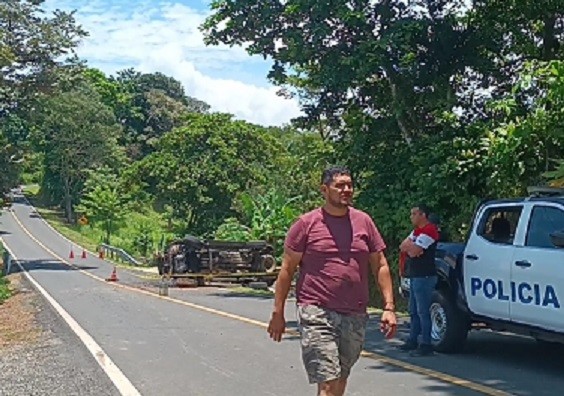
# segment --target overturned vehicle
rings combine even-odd
[[[214,275],[219,276],[233,274],[275,274],[277,267],[273,246],[263,241],[241,242],[237,241],[201,240],[193,236],[187,236],[182,239],[175,240],[169,243],[163,255],[157,258],[157,264],[160,276],[167,274],[172,276],[183,275]]]

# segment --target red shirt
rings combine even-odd
[[[324,209],[320,208],[303,215],[293,224],[287,235],[285,245],[290,249],[303,254],[297,286],[297,303],[303,305],[307,304],[316,305],[342,313],[365,313],[369,297],[369,279],[370,275],[369,254],[382,251],[387,248],[378,230],[368,214],[350,207],[347,215],[340,217],[330,215]]]
[[[416,229],[412,231],[409,237],[414,243],[416,245],[423,249],[422,255],[415,257],[411,257],[405,256],[405,261],[403,271],[403,276],[408,277],[422,277],[436,275],[435,258],[436,245],[439,238],[439,234],[437,226],[431,223],[429,223],[424,226]]]

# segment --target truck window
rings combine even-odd
[[[543,206],[535,206],[532,211],[527,234],[525,245],[529,247],[546,248],[555,248],[551,241],[550,234],[556,231],[564,231],[564,210],[555,207]]]
[[[513,206],[509,207],[496,207],[488,209],[483,215],[477,231],[478,235],[493,243],[507,245],[513,244],[513,241],[522,210],[522,206]]]

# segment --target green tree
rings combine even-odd
[[[19,109],[28,101],[41,93],[49,92],[63,74],[57,73],[58,69],[68,64],[69,56],[82,38],[86,36],[86,32],[77,25],[73,14],[56,10],[51,17],[45,17],[42,8],[43,0],[5,0],[0,5],[0,61],[3,66],[0,70],[0,116]]]
[[[76,209],[87,216],[92,225],[100,224],[105,233],[105,243],[110,244],[112,233],[119,227],[120,223],[127,214],[127,196],[122,190],[119,178],[114,174],[110,168],[106,167],[96,170],[89,170],[88,177],[84,185],[84,189],[79,204]]]
[[[122,122],[126,129],[125,143],[128,147],[129,156],[134,159],[139,159],[152,152],[156,141],[167,132],[182,124],[184,115],[190,113],[204,113],[208,111],[210,105],[186,95],[181,83],[175,79],[160,73],[143,74],[132,69],[127,69],[119,72],[115,79],[130,97],[129,112],[124,112]]]
[[[157,151],[146,158],[137,166],[140,174],[139,179],[145,181],[156,198],[158,207],[162,210],[166,205],[171,208],[173,217],[181,222],[184,229],[197,234],[213,233],[226,217],[233,216],[232,202],[237,193],[266,184],[270,174],[276,172],[278,165],[278,159],[286,154],[279,142],[262,128],[242,121],[234,121],[230,115],[220,114],[194,114],[188,115],[183,126],[165,135],[157,144]]]
[[[202,26],[208,44],[244,45],[249,53],[271,57],[274,63],[268,77],[287,93],[298,97],[307,116],[300,125],[318,126],[324,138],[333,140],[338,157],[354,171],[359,189],[358,204],[376,214],[392,245],[409,229],[407,214],[409,206],[421,199],[430,201],[452,221],[453,227],[462,231],[475,201],[482,197],[520,194],[528,183],[538,181],[550,158],[559,155],[560,145],[539,123],[526,125],[521,121],[529,116],[545,92],[539,85],[515,93],[515,84],[527,60],[559,58],[562,54],[562,0],[544,0],[532,6],[524,1],[474,1],[469,9],[465,2],[379,0],[333,1],[330,8],[315,1],[273,1],[269,2],[217,0],[211,3],[212,14]],[[500,113],[494,106],[512,100],[511,117]],[[513,37],[526,36],[521,42]]]
[[[76,86],[73,90],[54,95],[43,101],[36,117],[36,123],[37,131],[36,142],[38,149],[44,153],[44,177],[42,187],[55,202],[62,202],[67,222],[73,222],[73,207],[80,197],[80,193],[89,171],[105,164],[116,166],[117,151],[116,140],[120,133],[120,127],[116,124],[114,115],[110,109],[102,103],[98,95],[89,86]]]
[[[5,0],[0,3],[0,140],[2,144],[0,151],[0,163],[2,167],[2,176],[0,176],[0,192],[12,187],[19,181],[25,151],[29,149],[26,144],[30,127],[26,123],[28,114],[35,104],[37,99],[50,92],[59,85],[74,78],[73,65],[77,62],[72,58],[64,58],[72,55],[74,49],[86,32],[77,25],[72,13],[58,11],[47,17],[41,9],[43,1]]]
[[[242,193],[238,198],[236,206],[241,214],[244,222],[249,225],[253,239],[260,240],[264,240],[273,245],[279,255],[282,253],[283,242],[288,229],[301,213],[296,204],[300,197],[289,198],[278,190],[274,188],[269,190],[266,194],[258,195],[254,195],[247,193]]]

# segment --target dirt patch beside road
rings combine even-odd
[[[5,303],[0,306],[0,354],[5,353],[8,349],[22,345],[29,345],[38,341],[42,332],[41,327],[36,320],[36,315],[38,311],[36,297],[36,293],[32,290],[23,282],[21,274],[14,274],[7,277],[10,282],[10,286],[13,294]]]
[[[46,301],[29,283],[22,274],[13,274],[8,277],[14,295],[0,306],[0,396],[58,395],[103,396],[117,396],[120,394],[91,355],[76,336]]]

